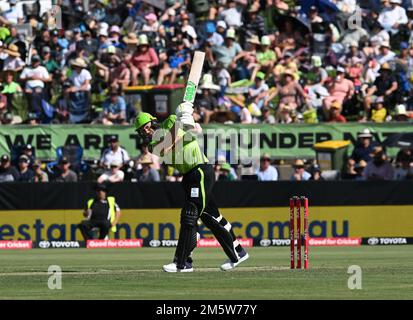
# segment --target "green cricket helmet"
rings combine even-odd
[[[140,112],[137,116],[134,123],[135,129],[137,131],[143,127],[143,126],[152,121],[156,120],[156,117],[155,117],[148,113],[144,112]]]

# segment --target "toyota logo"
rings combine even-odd
[[[368,240],[368,244],[371,245],[377,245],[379,243],[379,239],[377,238],[369,238]]]
[[[50,242],[48,241],[43,241],[39,242],[39,247],[42,248],[49,248],[50,246]]]
[[[271,240],[267,239],[263,239],[260,241],[260,245],[264,247],[267,247],[271,245]]]
[[[161,245],[161,241],[157,240],[151,240],[149,244],[151,247],[159,247]]]

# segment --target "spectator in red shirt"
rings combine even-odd
[[[159,64],[159,60],[157,55],[154,49],[149,46],[149,42],[147,36],[143,34],[139,36],[139,40],[138,44],[137,49],[133,55],[130,62],[131,66],[132,78],[132,85],[137,85],[138,81],[138,76],[142,75],[144,85],[149,84],[150,77],[152,72],[151,69]]]

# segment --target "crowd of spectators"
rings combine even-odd
[[[194,49],[206,51],[205,74],[195,107],[197,121],[205,123],[212,122],[272,123],[372,121],[377,122],[408,120],[412,110],[413,40],[410,34],[413,26],[413,1],[391,0],[325,0],[321,1],[267,0],[228,0],[206,1],[189,0],[163,1],[111,0],[55,0],[62,13],[61,26],[53,17],[53,9],[46,10],[39,5],[49,2],[7,0],[1,2],[0,25],[0,66],[1,74],[0,121],[4,124],[31,123],[79,123],[128,124],[137,110],[125,99],[123,89],[128,86],[172,84],[185,81]],[[156,3],[164,3],[162,10]]]
[[[409,147],[402,148],[393,159],[386,154],[386,148],[376,141],[368,128],[357,134],[358,139],[343,170],[323,170],[315,160],[308,161],[303,159],[297,159],[289,164],[274,160],[270,155],[265,153],[258,159],[247,164],[232,165],[226,162],[226,156],[222,154],[218,158],[215,167],[215,179],[221,181],[252,180],[267,181],[289,180],[293,181],[352,180],[413,180],[413,149]],[[96,162],[94,166],[90,164],[84,167],[69,157],[63,155],[54,163],[44,163],[35,157],[32,145],[25,145],[19,154],[12,159],[6,154],[2,155],[0,161],[0,182],[61,182],[96,181],[100,184],[111,184],[125,181],[138,182],[181,181],[182,176],[170,166],[160,163],[159,158],[149,152],[148,146],[142,145],[139,156],[131,158],[126,150],[122,148],[116,136],[111,136],[109,146],[103,150],[100,160]]]
[[[55,0],[62,13],[61,27],[53,17],[55,10],[41,8],[39,1],[0,1],[0,124],[72,124],[85,123],[109,125],[125,125],[130,123],[137,111],[125,95],[125,87],[183,83],[188,75],[193,50],[203,50],[206,54],[204,72],[195,104],[194,120],[201,123],[217,122],[266,123],[368,122],[409,121],[413,108],[412,90],[413,76],[413,1],[391,0],[325,0],[321,1],[267,0],[228,0],[206,1],[188,0],[158,1],[118,0]],[[140,157],[133,160],[114,138],[108,149],[103,152],[94,174],[98,182],[180,180],[179,175],[170,167],[161,167],[156,157],[143,146]],[[412,177],[412,150],[402,149],[391,165],[384,148],[374,143],[369,133],[365,132],[347,164],[343,179],[407,179]],[[83,167],[62,156],[52,167],[35,159],[28,145],[15,160],[3,154],[0,166],[0,181],[75,181],[86,178]],[[216,166],[217,180],[234,180],[254,177],[259,180],[321,180],[327,178],[317,164],[298,160],[292,165],[292,175],[284,178],[268,154],[263,156],[256,164],[240,168],[224,163]],[[161,9],[157,4],[165,2],[165,7]]]

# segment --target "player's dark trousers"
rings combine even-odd
[[[109,220],[83,220],[78,226],[81,232],[83,237],[86,241],[90,239],[93,239],[93,229],[98,228],[99,230],[99,239],[105,239],[109,232],[111,227],[111,224]]]
[[[178,244],[175,257],[178,268],[183,268],[190,254],[196,248],[196,222],[199,217],[204,225],[210,229],[219,242],[228,257],[234,262],[238,261],[238,254],[242,249],[237,240],[230,224],[220,213],[212,194],[212,190],[215,182],[215,173],[212,165],[208,164],[201,164],[183,176],[182,184],[185,194],[185,204],[181,214],[181,226]]]

